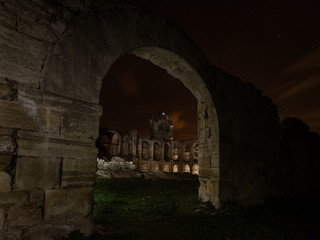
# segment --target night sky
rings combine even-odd
[[[270,96],[278,108],[280,118],[291,117],[300,118],[310,126],[312,131],[320,132],[320,1],[289,1],[285,0],[271,1],[237,1],[224,0],[207,3],[203,1],[175,1],[117,0],[116,2],[139,7],[156,12],[177,22],[210,60],[212,64],[235,76],[240,78],[245,82],[250,82],[263,91],[263,95]],[[133,56],[127,56],[114,63],[104,81],[101,93],[101,103],[104,109],[104,113],[101,119],[101,126],[118,130],[124,130],[137,129],[140,135],[149,136],[149,119],[160,111],[165,111],[172,118],[174,125],[174,139],[185,139],[196,138],[197,131],[196,100],[180,81],[171,77],[163,70],[146,61]]]

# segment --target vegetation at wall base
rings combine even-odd
[[[295,197],[284,197],[280,199],[270,199],[263,205],[244,207],[231,203],[226,203],[217,211],[212,205],[199,202],[197,196],[197,189],[200,184],[196,181],[152,180],[146,180],[142,178],[133,178],[131,179],[97,179],[94,196],[95,200],[94,213],[96,223],[99,227],[98,232],[87,238],[83,237],[80,232],[74,232],[66,239],[100,240],[104,239],[141,240],[164,240],[194,240],[267,240],[307,240],[320,239],[320,217],[319,196],[311,194]]]

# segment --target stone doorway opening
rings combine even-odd
[[[168,74],[166,70],[144,59],[133,54],[123,55],[113,63],[103,81],[100,93],[100,101],[103,111],[100,121],[100,133],[97,142],[98,152],[98,175],[104,177],[132,177],[132,169],[144,172],[176,172],[180,173],[189,172],[198,176],[199,171],[185,171],[185,164],[193,169],[199,166],[198,155],[198,105],[197,100],[181,81]],[[125,171],[117,171],[119,168]]]
[[[163,160],[160,164],[156,156],[155,150],[159,143],[153,141],[149,143],[142,139],[137,138],[137,133],[133,131],[120,137],[117,143],[122,155],[124,148],[130,146],[130,150],[126,151],[125,155],[131,158],[137,164],[136,168],[142,171],[186,172],[198,174],[201,185],[199,191],[199,197],[205,201],[211,200],[218,208],[219,200],[218,194],[219,188],[219,157],[218,124],[214,106],[210,95],[206,87],[198,74],[186,61],[174,54],[166,50],[158,48],[139,48],[123,55],[110,67],[104,81],[116,81],[118,86],[124,94],[128,95],[134,101],[140,90],[134,75],[125,71],[116,73],[112,66],[121,63],[130,65],[130,61],[143,61],[164,72],[169,75],[170,80],[174,79],[189,90],[188,92],[195,98],[193,103],[189,107],[195,110],[196,119],[193,119],[197,126],[193,133],[188,132],[186,136],[181,136],[181,131],[179,137],[185,140],[191,136],[194,141],[196,135],[196,141],[185,142],[185,144],[174,144],[171,137],[172,144],[163,144],[161,154],[162,158],[168,158],[163,155],[165,155],[166,150],[170,152],[170,161]],[[100,104],[103,105],[102,101],[107,101],[109,108],[113,108],[119,112],[123,111],[127,114],[139,115],[142,109],[138,109],[132,112],[128,107],[128,102],[123,101],[122,97],[108,88],[108,84],[102,85],[100,96]],[[102,128],[108,127],[108,122],[116,121],[129,122],[131,117],[118,117],[116,113],[111,113],[106,106],[100,121]],[[154,88],[149,90],[149,97],[152,98],[155,93],[167,88],[170,89],[167,82],[156,82]],[[186,96],[186,103],[182,108],[187,108],[191,98]],[[180,114],[178,110],[175,111],[169,110],[169,115]],[[160,109],[156,107],[149,106],[156,114]],[[190,167],[190,171],[185,171],[186,164]],[[173,125],[177,125],[181,124],[178,119]],[[124,142],[124,138],[131,139],[128,143]],[[167,93],[160,93],[165,99]],[[136,121],[140,126],[146,123]],[[143,130],[142,135],[147,135],[146,130]],[[151,82],[155,80],[151,76],[149,80]],[[131,129],[136,129],[131,123]],[[140,101],[141,108],[145,107]],[[162,125],[157,128],[161,130]],[[104,96],[109,93],[111,96]],[[196,168],[198,171],[191,171]],[[181,164],[178,157],[179,153]],[[144,101],[148,102],[148,98]],[[163,110],[163,106],[159,106]]]

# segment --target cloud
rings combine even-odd
[[[269,91],[276,99],[283,100],[300,94],[311,90],[320,85],[320,48],[312,53],[301,59],[292,65],[287,68],[279,75],[280,79],[279,83],[277,87]]]
[[[174,130],[178,130],[183,129],[186,125],[186,121],[181,119],[181,115],[183,114],[183,111],[174,111],[169,114],[168,114],[170,119],[172,120],[174,128]]]
[[[282,100],[280,99],[285,99],[289,97],[291,97],[295,95],[300,94],[305,91],[312,89],[320,85],[320,74],[312,76],[311,77],[291,87],[278,95],[276,98]]]
[[[137,95],[140,93],[138,85],[134,75],[132,72],[128,72],[121,74],[118,78],[120,85],[121,88],[124,93],[128,95]]]
[[[294,75],[298,73],[304,72],[304,71],[312,69],[315,66],[319,64],[320,64],[320,47],[319,49],[305,57],[301,59],[294,64],[284,70],[281,74],[282,75],[286,76],[290,75]]]

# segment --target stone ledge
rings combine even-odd
[[[95,142],[91,140],[91,143],[85,144],[87,143],[65,140],[62,136],[51,134],[39,133],[20,130],[18,133],[19,139],[18,137],[17,144],[19,145],[19,149],[17,151],[18,156],[42,157],[47,158],[53,158],[51,157],[60,158],[75,158],[81,159],[85,158],[90,159],[96,159],[98,149],[95,146]]]
[[[58,112],[48,107],[42,106],[38,104],[27,98],[24,98],[17,102],[5,101],[0,101],[0,126],[10,128],[27,129],[36,131],[40,131],[56,133],[60,130],[60,116]]]

